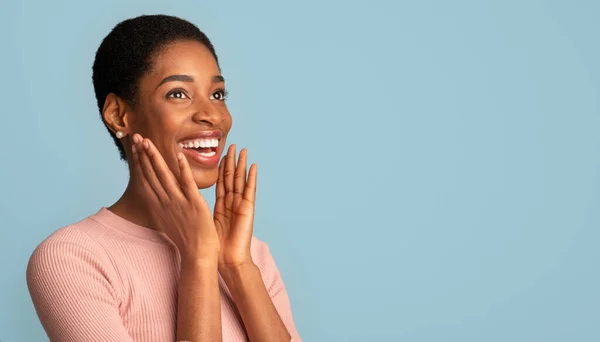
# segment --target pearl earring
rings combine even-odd
[[[120,139],[123,138],[124,134],[122,131],[117,131],[116,133],[116,137]]]

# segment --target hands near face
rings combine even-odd
[[[190,260],[199,261],[204,258],[217,258],[219,251],[219,238],[216,232],[209,206],[198,190],[187,160],[180,152],[177,157],[180,175],[179,182],[167,165],[160,153],[150,140],[142,138],[140,134],[135,134],[133,138],[134,144],[132,148],[133,154],[133,171],[140,185],[142,194],[145,198],[141,204],[146,206],[146,211],[150,216],[151,228],[165,234],[178,247],[182,260]]]
[[[252,164],[248,172],[246,168],[247,162],[247,149],[242,149],[236,166],[236,150],[235,145],[231,145],[226,156],[222,159],[219,169],[219,175],[216,188],[216,199],[214,211],[214,221],[220,241],[221,251],[219,261],[219,268],[237,267],[252,263],[250,252],[250,247],[253,229],[257,175],[257,164]]]
[[[247,153],[244,148],[241,152],[236,166],[236,151],[234,145],[230,146],[227,154],[222,160],[219,167],[219,176],[216,189],[216,200],[213,218],[207,203],[198,190],[187,160],[181,153],[177,157],[180,175],[179,182],[175,177],[159,152],[149,139],[142,138],[139,134],[134,134],[133,169],[141,188],[152,224],[152,228],[167,235],[179,249],[182,259],[199,261],[206,257],[211,258],[218,256],[219,268],[236,267],[252,262],[250,254],[250,245],[252,234],[256,188],[256,165],[252,165],[247,173],[246,167]]]

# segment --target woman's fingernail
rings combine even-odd
[[[143,145],[145,149],[148,149],[149,148],[149,144],[146,140]]]

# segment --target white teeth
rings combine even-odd
[[[212,152],[202,153],[204,152],[198,153],[202,156],[207,157],[211,157],[215,155],[217,153],[214,151],[210,151]]]
[[[215,148],[219,146],[219,139],[213,138],[201,138],[203,139],[198,139],[190,140],[179,143],[179,146],[183,148],[200,148],[198,147],[207,148]],[[211,152],[206,153],[209,154],[213,152]]]
[[[199,139],[187,141],[185,142],[179,143],[179,146],[185,148],[214,148],[218,147],[219,141],[218,139],[214,138],[202,138],[204,139]]]

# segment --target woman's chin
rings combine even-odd
[[[200,189],[204,189],[208,188],[212,186],[216,183],[218,176],[218,169],[212,170],[206,170],[198,171],[194,170],[193,174],[195,182],[199,190]]]

